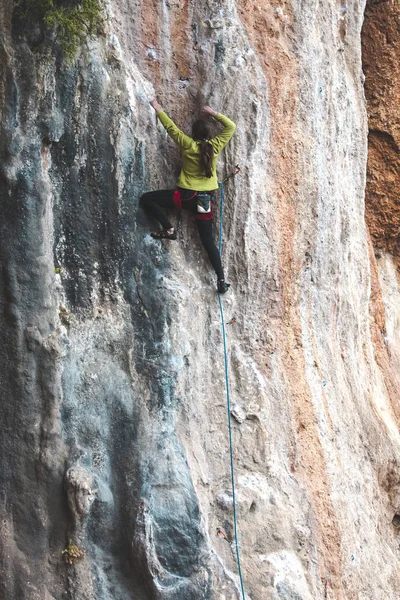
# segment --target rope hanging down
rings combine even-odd
[[[225,324],[221,296],[218,292],[218,297],[221,320],[223,341],[225,372],[225,381],[227,404],[227,409],[230,455],[231,481],[232,489],[233,511],[235,544],[236,553],[241,590],[242,600],[246,600],[242,575],[239,548],[236,508],[235,485],[232,433],[231,420],[231,409],[229,389],[228,362],[226,342]],[[224,195],[224,183],[219,181],[220,193],[221,191],[220,208],[219,237],[219,251],[222,256],[223,221]],[[241,170],[237,164],[234,171],[224,181],[237,174]]]

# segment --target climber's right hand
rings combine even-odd
[[[211,108],[212,107],[207,106],[203,106],[201,110],[202,115],[205,116],[210,116],[215,117],[217,114],[218,113]]]

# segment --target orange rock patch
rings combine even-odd
[[[398,3],[377,0],[368,2],[365,12],[365,18],[362,37],[363,51],[363,66],[365,74],[365,90],[369,122],[369,150],[366,193],[366,219],[374,246],[390,251],[400,262],[400,114],[399,110],[400,98],[400,7]]]
[[[315,415],[306,378],[304,356],[301,350],[301,330],[299,310],[299,296],[297,274],[300,268],[294,246],[294,234],[298,226],[298,214],[293,198],[296,194],[296,182],[301,176],[302,168],[298,161],[298,150],[301,140],[297,134],[296,114],[299,85],[298,60],[292,48],[292,17],[290,3],[256,4],[249,0],[242,0],[237,3],[239,15],[246,29],[249,40],[257,55],[268,83],[269,91],[269,107],[271,115],[271,147],[274,183],[280,235],[279,264],[280,293],[283,310],[280,333],[285,345],[282,349],[286,375],[294,408],[295,420],[295,445],[292,456],[292,470],[305,486],[316,518],[315,536],[319,542],[319,566],[321,581],[326,593],[334,594],[335,599],[340,600],[343,596],[341,578],[341,536],[331,499],[324,454],[319,440]]]

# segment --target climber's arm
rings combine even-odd
[[[156,110],[157,116],[164,127],[168,134],[175,142],[181,149],[187,148],[191,145],[192,139],[181,131],[162,109],[159,103],[155,99],[150,102],[151,106]]]
[[[218,120],[224,127],[223,131],[217,136],[212,139],[212,143],[216,152],[219,153],[229,141],[233,135],[236,128],[236,125],[228,118],[220,113],[218,113],[206,105],[202,110],[203,115],[208,116],[212,116]]]

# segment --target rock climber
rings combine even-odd
[[[206,251],[217,276],[217,289],[220,294],[227,292],[230,285],[225,280],[220,254],[213,240],[212,227],[212,205],[213,195],[218,188],[218,182],[216,172],[216,164],[218,155],[229,141],[234,133],[236,126],[230,119],[207,106],[202,107],[202,117],[213,117],[223,125],[223,131],[211,139],[207,122],[202,119],[195,121],[192,126],[192,137],[183,133],[167,115],[155,98],[150,103],[167,132],[180,149],[182,157],[182,166],[175,190],[161,190],[153,191],[143,194],[140,201],[142,208],[160,222],[163,229],[150,233],[154,239],[177,240],[176,231],[167,217],[164,209],[183,208],[193,213],[202,244]]]

